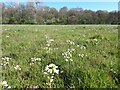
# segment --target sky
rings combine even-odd
[[[95,10],[93,11],[100,10],[105,10],[109,11],[118,10],[118,3],[116,2],[47,2],[42,4],[50,7],[55,7],[58,11],[61,7],[66,6],[70,9],[70,8],[74,8],[77,7],[90,10]]]
[[[103,0],[99,0],[101,1],[98,0],[84,0],[85,1],[87,2],[83,2],[83,0],[73,0],[71,0],[73,1],[69,0],[69,2],[65,0],[57,0],[57,2],[54,1],[56,0],[36,0],[37,1],[42,1],[42,3],[41,5],[45,6],[43,5],[56,8],[58,10],[62,7],[67,6],[68,8],[69,9],[79,7],[79,8],[83,8],[85,11],[85,9],[90,10],[96,11],[99,10],[104,10],[111,11],[118,10],[118,4],[117,0],[113,0],[111,1],[112,0],[106,0],[102,1]],[[0,0],[2,2],[8,2],[13,1],[17,2],[18,0]],[[35,1],[35,0],[20,0],[18,1],[20,2]],[[110,2],[104,2],[104,1],[108,1]],[[96,2],[98,1],[99,1],[100,2]],[[111,2],[113,1],[114,1],[115,2]],[[62,2],[63,1],[65,2]]]

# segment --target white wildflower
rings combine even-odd
[[[8,86],[8,89],[12,88],[10,87],[12,86]]]
[[[80,49],[86,49],[86,47],[85,46],[81,46]]]
[[[80,45],[77,45],[78,48]]]
[[[45,67],[45,71],[46,71],[52,74],[53,73],[54,73],[58,74],[59,72],[59,70],[57,68],[59,67],[54,64],[50,64]]]
[[[50,83],[53,82],[54,79],[51,78],[50,81]]]
[[[50,64],[46,66],[45,69],[45,73],[44,71],[45,77],[46,75],[49,81],[48,85],[49,84],[51,84],[54,80],[54,76],[55,74],[59,74],[59,71],[58,66],[57,66],[54,64]]]
[[[99,40],[96,39],[92,39],[97,42]]]
[[[70,61],[73,61],[73,59],[70,59]]]
[[[8,85],[7,81],[4,81],[0,84],[3,86],[7,87]]]
[[[20,70],[22,69],[18,66],[20,65],[17,65],[13,68],[16,70]]]
[[[65,59],[65,61],[68,61],[68,59]]]
[[[5,36],[8,38],[9,38],[9,36]]]
[[[66,52],[62,53],[63,57],[64,57],[65,61],[73,61],[72,56],[72,52],[76,50],[72,48],[73,49],[68,49]]]
[[[49,73],[45,72],[43,73],[47,75]]]

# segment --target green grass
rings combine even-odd
[[[2,76],[3,81],[7,81],[9,86],[13,88],[36,88],[34,87],[41,88],[95,88],[118,88],[120,84],[119,78],[120,78],[118,70],[119,65],[118,60],[118,30],[117,26],[78,26],[80,25],[72,26],[66,26],[62,25],[54,26],[36,26],[14,25],[13,26],[3,25],[2,28],[3,29],[2,36],[2,58],[6,57],[13,58],[7,62],[10,64],[2,65],[3,68],[2,71],[3,78]],[[45,67],[52,63],[59,67],[58,68],[59,70],[59,74],[55,74],[53,82],[50,83],[49,80],[44,73],[45,71]],[[68,49],[76,49],[74,50],[69,53],[73,56],[67,57],[72,59],[73,61],[68,60],[68,61],[65,60],[64,55],[61,55],[64,53],[68,51]],[[51,41],[50,45],[48,48],[52,49],[50,50],[44,48],[46,48],[47,40],[49,40],[52,39],[55,41]],[[41,58],[41,61],[35,61],[31,66],[30,63],[32,63],[31,58]],[[20,66],[21,70],[15,70],[15,69],[16,64]],[[6,60],[1,60],[2,64],[6,62]],[[66,42],[69,41],[70,39],[70,42]],[[48,39],[46,37],[47,35]],[[3,87],[6,88],[8,87]]]

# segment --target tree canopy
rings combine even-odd
[[[112,11],[110,12],[101,10],[95,11],[89,10],[85,10],[81,8],[73,8],[69,9],[65,6],[58,10],[56,8],[47,6],[43,6],[39,3],[27,2],[29,3],[23,4],[22,3],[16,4],[10,3],[7,5],[4,3],[2,3],[2,23],[5,24],[38,24],[42,25],[47,24],[47,25],[56,24],[54,25],[61,24],[59,25],[66,24],[64,25],[71,24],[118,24],[120,23],[118,19],[119,19],[120,15],[119,11]]]

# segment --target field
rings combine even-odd
[[[2,57],[0,63],[2,67],[2,78],[1,87],[6,88],[118,88],[120,84],[120,77],[118,69],[119,65],[120,66],[118,62],[118,27],[116,26],[81,26],[77,25],[67,26],[63,25],[49,26],[41,26],[33,25],[29,26],[25,25],[3,25],[2,28]]]

